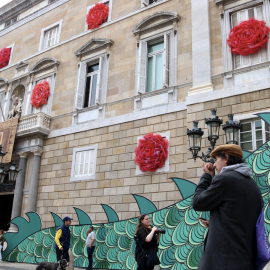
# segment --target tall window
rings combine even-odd
[[[96,95],[97,85],[99,70],[99,62],[98,64],[92,65],[87,66],[87,72],[86,87],[84,104],[84,108],[87,107],[94,106],[96,103]]]
[[[259,49],[261,50],[259,52],[255,54],[251,54],[247,56],[235,55],[233,55],[233,64],[235,69],[260,63],[268,61],[267,60],[267,48],[263,49]],[[254,7],[242,10],[231,14],[231,28],[235,27],[239,22],[247,20],[251,18],[255,18],[258,20],[264,20],[263,13],[263,9],[262,5],[260,6]]]
[[[59,24],[58,26],[57,24],[57,26],[48,30],[44,32],[44,36],[43,49],[46,49],[56,44],[58,39]]]
[[[244,150],[250,151],[254,151],[257,149],[266,142],[270,140],[270,128],[268,124],[262,120],[258,119],[258,120],[243,122],[240,131],[240,140],[241,148]]]
[[[137,93],[143,93],[161,89],[169,86],[169,61],[170,45],[169,47],[170,34],[166,33],[159,37],[152,40],[140,41],[139,48],[138,78],[137,89]]]
[[[149,92],[155,90],[161,89],[162,87],[162,57],[164,53],[164,41],[162,41],[152,45],[148,45],[148,55],[147,76],[147,87],[146,91]]]

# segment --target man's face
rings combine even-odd
[[[214,165],[218,174],[221,172],[222,168],[227,166],[227,163],[228,159],[222,159],[221,157],[217,157],[215,162]]]
[[[69,227],[71,224],[71,220],[67,220],[69,221],[65,221],[65,226]]]

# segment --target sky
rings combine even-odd
[[[0,0],[0,7],[1,7],[12,1],[13,0]]]

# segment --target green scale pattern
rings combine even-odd
[[[158,227],[158,229],[165,229],[166,233],[161,236],[158,255],[161,262],[160,269],[176,270],[197,269],[203,249],[203,242],[208,230],[197,219],[197,217],[209,218],[209,212],[197,212],[192,209],[192,200],[194,192],[196,186],[187,180],[177,178],[173,178],[181,193],[183,200],[173,205],[163,209],[155,211],[155,205],[145,198],[138,195],[134,195],[137,202],[142,213],[147,213],[147,209],[151,209],[152,213],[149,213],[153,225]],[[117,214],[112,212],[112,209],[103,205],[103,207],[109,219],[111,213],[111,222],[104,224],[96,224],[92,225],[89,218],[82,210],[75,208],[81,225],[70,226],[71,238],[71,244],[70,248],[74,255],[75,263],[75,267],[88,267],[87,251],[85,246],[86,232],[91,224],[96,232],[96,248],[93,257],[93,267],[104,269],[130,269],[135,270],[137,266],[134,258],[135,248],[135,243],[133,238],[138,221],[137,218],[121,221],[117,221]],[[9,245],[7,250],[3,252],[3,260],[28,263],[37,263],[43,261],[56,262],[56,256],[54,246],[54,238],[61,219],[56,214],[52,213],[55,221],[56,227],[41,230],[41,223],[37,213],[27,213],[29,218],[29,222],[21,217],[16,218],[10,221],[19,227],[19,231],[17,234],[11,233],[6,234],[6,238]],[[265,215],[265,224],[269,242],[270,242],[270,208],[269,204],[270,190],[270,140],[253,153],[245,153],[245,161],[253,172],[252,176],[258,185],[261,191],[264,203]],[[270,124],[270,114],[266,113],[257,115]]]

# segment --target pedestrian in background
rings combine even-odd
[[[0,263],[2,261],[2,257],[1,253],[3,246],[3,245],[6,240],[4,236],[4,231],[2,230],[0,230]]]
[[[70,260],[68,252],[70,244],[70,232],[69,227],[71,224],[71,220],[74,220],[68,216],[63,219],[63,225],[60,226],[57,231],[55,238],[55,245],[57,258],[57,262],[58,262],[62,259],[66,259],[68,263]]]
[[[88,256],[89,264],[87,269],[90,270],[92,270],[92,262],[93,264],[92,256],[94,252],[95,248],[95,237],[96,239],[95,234],[94,229],[92,226],[88,229],[87,233],[87,237],[86,242]]]

